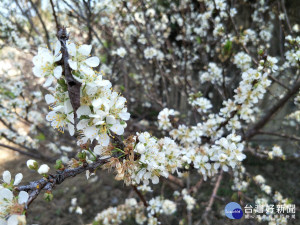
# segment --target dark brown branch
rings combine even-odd
[[[288,90],[290,90],[290,88],[284,84],[274,77],[270,75],[267,76],[273,81],[277,83],[281,86]]]
[[[50,37],[48,31],[44,22],[41,16],[41,15],[38,10],[35,4],[35,3],[32,2],[32,0],[29,0],[31,4],[39,19],[41,23],[46,36],[46,40],[48,48],[50,49],[50,45],[49,41]]]
[[[286,9],[285,5],[285,1],[283,0],[281,0],[281,4],[283,11],[285,15],[286,22],[288,26],[290,33],[294,32],[292,30],[292,28],[290,24],[288,15]]]
[[[24,155],[38,159],[42,159],[42,156],[40,155],[29,152],[24,151],[19,149],[12,146],[7,145],[3,144],[0,143],[0,147],[6,148],[14,151]]]
[[[74,120],[75,130],[76,132],[77,116],[76,112],[80,105],[80,91],[81,83],[79,82],[73,77],[71,68],[70,67],[68,62],[69,56],[66,42],[68,41],[69,35],[66,30],[66,28],[62,27],[64,28],[60,28],[57,34],[57,37],[60,42],[62,46],[61,50],[62,54],[63,76],[64,74],[68,88],[68,91],[71,104],[73,108],[74,114]]]
[[[202,220],[203,218],[207,225],[208,224],[209,224],[207,219],[207,215],[211,210],[213,204],[216,196],[217,194],[217,192],[220,186],[222,178],[223,178],[223,171],[221,170],[217,180],[214,187],[213,191],[209,200],[208,206],[207,206],[203,215],[202,216]]]
[[[132,185],[133,190],[136,192],[140,199],[143,203],[146,208],[148,205],[148,204],[142,193],[138,190],[136,186]]]
[[[22,15],[23,15],[27,18],[31,28],[37,33],[35,34],[41,35],[39,31],[37,29],[32,20],[32,19],[28,14],[28,10],[24,11],[20,4],[19,5],[19,1],[17,0],[15,0],[16,3],[19,9],[22,13]]]
[[[30,184],[26,185],[19,186],[15,188],[18,191],[25,191],[29,193],[29,198],[26,204],[25,208],[27,209],[29,206],[42,190],[49,191],[51,192],[57,184],[58,185],[65,181],[64,180],[68,178],[73,177],[86,171],[94,172],[97,168],[103,165],[108,162],[108,159],[98,159],[98,160],[90,164],[84,162],[82,166],[75,168],[66,169],[62,171],[56,171],[55,175],[49,174],[48,178],[42,178],[39,180],[30,182]]]
[[[177,186],[184,187],[184,182],[180,179],[170,174],[169,174],[168,178],[166,180],[171,182],[177,185]]]
[[[286,95],[273,105],[265,114],[262,118],[247,131],[243,137],[244,140],[248,140],[250,139],[257,134],[258,134],[258,131],[265,126],[268,122],[279,109],[284,106],[285,103],[295,94],[299,91],[300,87],[300,80],[298,80],[294,86],[288,91]]]
[[[259,134],[268,135],[275,136],[284,138],[296,141],[300,141],[300,137],[299,137],[292,135],[283,134],[272,132],[264,131],[260,131],[258,132]]]

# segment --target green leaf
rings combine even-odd
[[[62,168],[63,168],[62,160],[58,159],[57,161],[56,159],[56,163],[54,167],[54,168],[58,170]]]
[[[197,43],[200,44],[201,44],[201,38],[200,37],[196,37]]]
[[[63,90],[63,91],[67,91],[68,90],[67,85],[64,79],[65,78],[61,78],[57,80],[58,84],[60,85]]]
[[[107,60],[107,56],[106,55],[102,55],[101,57],[100,55],[100,61],[105,64],[106,64]]]
[[[226,55],[230,53],[232,49],[232,42],[229,40],[227,40],[227,41],[223,48],[224,52],[225,55],[226,53]]]
[[[39,133],[36,137],[35,135],[35,139],[38,139],[40,141],[44,141],[46,139],[44,134],[43,133]]]

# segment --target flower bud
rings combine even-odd
[[[38,163],[34,160],[31,159],[27,161],[27,166],[29,169],[36,170],[38,169]]]
[[[48,165],[47,164],[43,164],[43,166],[42,164],[38,170],[39,175],[40,174],[44,174],[48,173],[50,169]]]
[[[48,201],[49,202],[53,200],[53,194],[50,192],[46,192],[44,195],[44,200]]]

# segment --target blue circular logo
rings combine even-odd
[[[238,219],[242,218],[243,214],[242,208],[241,207],[238,203],[234,202],[232,202],[228,203],[225,207],[225,214],[228,218],[233,219]]]

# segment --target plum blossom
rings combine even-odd
[[[61,77],[62,73],[62,66],[58,65],[57,65],[56,61],[57,62],[61,59],[62,55],[60,52],[61,46],[60,42],[58,40],[56,43],[54,54],[49,50],[50,49],[40,47],[38,50],[38,54],[37,55],[33,57],[33,62],[34,66],[33,68],[33,72],[36,77],[46,77],[47,79],[45,83],[44,82],[44,87],[47,87],[51,85],[55,78],[58,79]]]

